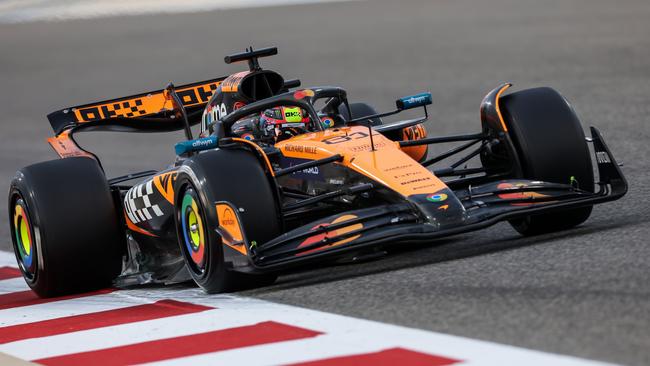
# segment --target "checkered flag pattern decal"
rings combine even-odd
[[[153,181],[149,180],[148,182],[132,187],[127,193],[125,199],[125,206],[126,212],[129,218],[133,223],[137,223],[150,220],[154,217],[158,217],[163,216],[163,213],[157,204],[152,205],[150,201],[150,197],[153,193]]]

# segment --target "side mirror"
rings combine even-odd
[[[410,96],[403,97],[397,100],[396,101],[396,105],[398,110],[405,110],[428,105],[432,104],[432,97],[431,93],[427,92],[426,93],[422,93]]]

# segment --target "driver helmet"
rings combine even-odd
[[[268,138],[273,138],[276,142],[284,140],[289,138],[309,131],[311,122],[307,112],[299,107],[281,106],[283,107],[276,107],[263,111],[260,116],[260,129],[263,135]]]

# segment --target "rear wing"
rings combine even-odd
[[[183,129],[183,122],[173,117],[173,103],[165,93],[164,89],[140,94],[67,108],[50,113],[47,117],[56,135],[58,135],[67,129],[78,127],[86,129],[115,131],[138,132],[156,132],[173,131]],[[188,114],[194,117],[192,122],[196,123],[200,122],[200,113],[225,77],[215,79],[207,80],[175,87],[176,92],[180,98]]]

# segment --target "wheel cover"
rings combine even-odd
[[[199,208],[199,204],[194,190],[190,188],[186,190],[182,200],[181,209],[181,215],[182,229],[184,238],[185,246],[192,261],[200,271],[205,268],[205,257],[206,237],[201,212]]]
[[[21,268],[28,280],[33,280],[35,275],[36,262],[35,257],[35,245],[33,231],[24,201],[22,199],[18,199],[14,205],[13,224],[16,247],[21,266]]]

